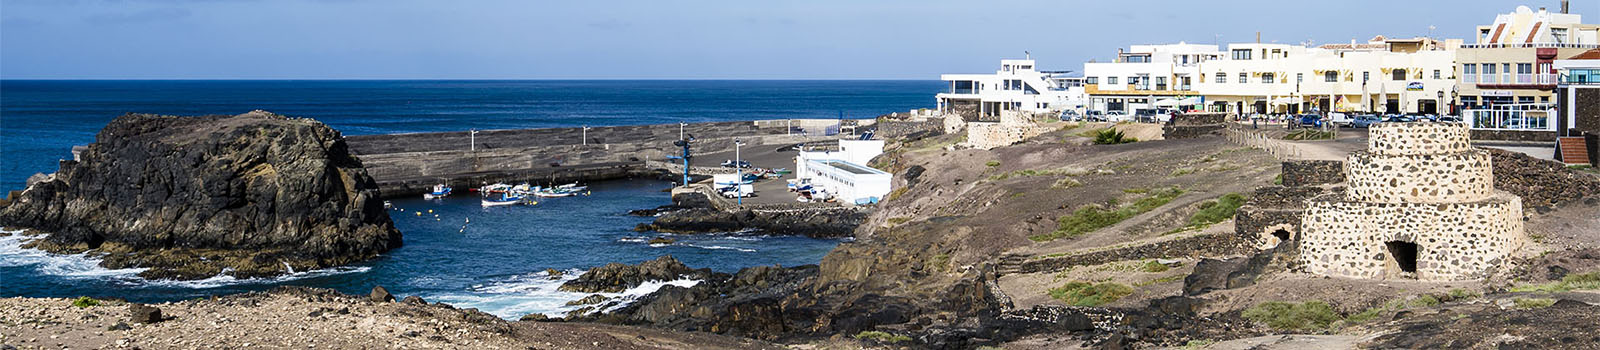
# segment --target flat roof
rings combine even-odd
[[[811,161],[822,165],[829,166],[855,174],[867,175],[870,174],[882,174],[887,175],[888,173],[879,170],[845,161],[839,160],[813,160]]]

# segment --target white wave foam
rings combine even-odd
[[[5,230],[11,235],[0,237],[0,266],[9,267],[32,267],[42,274],[71,278],[136,278],[137,274],[146,270],[145,268],[110,269],[99,266],[100,259],[84,254],[57,254],[35,249],[24,248],[21,246],[35,238],[21,235],[19,231]]]
[[[226,268],[216,276],[198,280],[139,280],[140,284],[155,286],[200,289],[214,288],[233,285],[254,284],[273,284],[302,279],[356,273],[363,273],[369,271],[372,267],[362,266],[340,266],[330,268],[291,273],[273,277],[240,279],[230,275],[231,269]]]
[[[756,249],[745,248],[714,245],[705,246],[695,245],[689,245],[689,246],[698,248],[716,250],[734,250],[742,252],[756,252]]]
[[[616,301],[621,302],[604,310],[609,311],[628,304],[641,297],[668,285],[688,288],[698,284],[698,280],[683,279],[670,281],[649,281],[617,293],[580,293],[559,291],[559,286],[578,277],[584,270],[566,270],[562,275],[552,278],[547,272],[543,271],[507,277],[502,280],[472,286],[462,293],[452,293],[428,296],[424,298],[467,308],[475,308],[505,319],[516,319],[528,314],[538,313],[553,317],[563,317],[566,313],[588,305],[565,305],[569,301],[577,300],[593,294],[598,294],[609,298],[604,304]]]
[[[270,284],[300,279],[369,271],[371,267],[340,267],[292,273],[270,278],[239,279],[226,274],[231,270],[225,270],[218,275],[206,279],[185,281],[165,280],[148,280],[137,276],[148,268],[111,269],[100,266],[101,259],[86,254],[55,254],[36,249],[25,248],[21,246],[34,238],[20,235],[20,231],[2,230],[12,235],[0,237],[0,267],[32,267],[41,274],[76,279],[104,279],[117,281],[132,286],[158,286],[202,289],[238,284]]]

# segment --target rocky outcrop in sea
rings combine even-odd
[[[96,137],[96,141],[76,152],[74,160],[63,160],[57,173],[31,177],[26,190],[12,193],[0,209],[0,227],[30,229],[47,235],[28,246],[58,253],[90,252],[103,258],[101,265],[110,268],[149,268],[139,275],[154,279],[202,279],[225,273],[239,278],[262,277],[340,265],[369,259],[401,245],[401,237],[379,199],[376,184],[348,149],[340,133],[317,121],[254,111],[240,115],[189,117],[131,114],[114,119]]]

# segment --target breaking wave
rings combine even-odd
[[[72,279],[100,279],[114,281],[124,285],[137,286],[175,287],[201,289],[247,284],[272,284],[302,279],[370,271],[371,267],[361,266],[346,266],[298,272],[267,278],[254,278],[240,279],[226,274],[231,271],[226,269],[222,273],[206,279],[182,281],[174,280],[148,280],[138,276],[145,268],[110,269],[99,265],[102,260],[86,253],[78,254],[57,254],[22,246],[35,238],[18,234],[22,231],[0,230],[10,235],[0,237],[0,267],[17,267],[32,268],[41,274]]]
[[[552,277],[546,270],[506,277],[499,280],[474,285],[461,292],[424,296],[429,300],[434,300],[465,308],[474,308],[505,319],[516,319],[528,314],[537,313],[552,317],[564,317],[566,312],[593,305],[566,305],[566,303],[594,294],[605,296],[609,299],[599,305],[605,305],[615,301],[621,301],[601,311],[609,311],[628,304],[641,297],[668,285],[688,288],[698,284],[699,280],[683,279],[668,281],[650,281],[618,293],[577,293],[556,290],[564,283],[576,279],[585,270],[571,269]]]

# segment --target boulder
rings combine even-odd
[[[322,268],[370,259],[401,244],[401,238],[378,197],[377,185],[356,157],[350,153],[340,133],[314,120],[285,117],[259,110],[235,116],[180,117],[130,113],[112,121],[72,160],[62,160],[58,172],[38,178],[0,210],[0,226],[32,229],[49,233],[45,238],[28,243],[30,247],[61,253],[100,253],[103,266],[110,268],[147,268],[140,276],[155,279],[202,279],[216,276],[226,270],[236,278],[275,276],[295,270]]]
[[[402,302],[406,304],[415,305],[427,305],[427,302],[419,296],[412,295],[414,296],[408,296],[403,298]]]
[[[592,294],[580,299],[567,302],[566,305],[569,306],[583,305],[598,304],[605,301],[609,299],[608,297],[598,294]]]
[[[369,299],[374,302],[391,302],[395,300],[395,297],[382,286],[375,286],[369,294]]]
[[[164,319],[160,309],[152,306],[141,304],[129,304],[129,316],[131,322],[149,324],[159,322]]]
[[[587,293],[618,293],[630,288],[635,287],[647,281],[667,281],[681,279],[688,275],[710,275],[709,269],[699,270],[691,269],[669,255],[665,255],[654,260],[643,262],[637,265],[629,265],[618,263],[611,263],[591,270],[582,274],[576,279],[566,282],[557,289],[561,291]]]
[[[1213,290],[1232,289],[1252,285],[1259,276],[1265,271],[1268,264],[1273,260],[1276,250],[1268,250],[1246,257],[1233,258],[1224,260],[1210,259],[1203,259],[1195,265],[1193,272],[1184,279],[1183,296],[1189,296],[1199,295]]]

